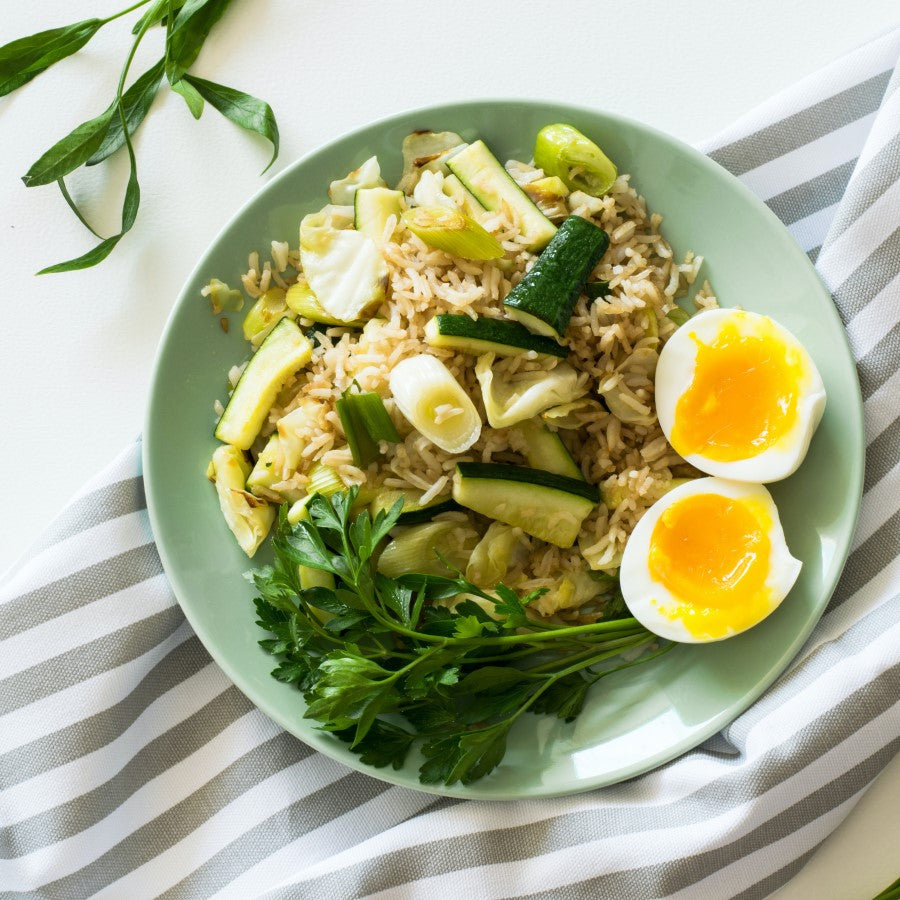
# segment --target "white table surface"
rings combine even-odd
[[[273,172],[335,135],[404,108],[482,96],[536,97],[594,105],[641,119],[690,142],[700,141],[788,85],[897,24],[897,0],[861,0],[853,5],[817,0],[760,0],[750,5],[707,0],[663,2],[461,0],[444,5],[387,0],[237,0],[212,34],[193,71],[267,99],[278,116],[283,147]],[[140,432],[157,341],[183,280],[219,228],[260,184],[269,148],[207,109],[199,123],[191,120],[181,98],[162,89],[136,141],[143,202],[135,228],[101,267],[64,275],[33,277],[42,266],[83,253],[94,240],[72,217],[54,186],[27,190],[19,178],[49,145],[108,104],[127,47],[130,16],[103,29],[86,48],[0,103],[0,216],[3,322],[0,361],[0,466],[7,474],[0,526],[0,572],[14,561],[82,484]],[[900,761],[896,760],[841,827],[778,896],[782,900],[866,900],[900,874]],[[129,4],[124,0],[44,0],[34,3],[6,1],[0,19],[0,43],[83,18],[108,15]],[[121,153],[112,165],[70,178],[70,188],[105,234],[116,231],[127,165]],[[158,57],[161,33],[146,38],[132,71],[141,72]],[[615,34],[621,29],[633,44],[637,63],[629,68]],[[428,22],[422,12],[427,8],[445,10]]]

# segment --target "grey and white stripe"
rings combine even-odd
[[[159,564],[146,516],[137,443],[77,498],[0,586],[0,896],[7,897],[342,897],[603,897],[756,898],[766,896],[794,874],[900,747],[900,402],[900,77],[900,31],[858,51],[744,118],[706,149],[761,196],[814,260],[835,298],[859,366],[866,422],[867,472],[859,531],[836,594],[802,653],[767,694],[720,735],[655,772],[590,795],[511,804],[450,801],[396,787],[348,770],[284,733],[250,704],[215,666],[183,620]]]

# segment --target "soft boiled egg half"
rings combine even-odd
[[[655,377],[655,392],[658,418],[664,434],[675,450],[689,463],[709,474],[740,481],[768,483],[780,480],[793,473],[802,462],[825,407],[825,389],[819,373],[808,352],[790,332],[767,316],[741,310],[713,309],[698,314],[677,330],[661,351]]]
[[[724,639],[740,633],[759,623],[778,607],[796,581],[802,564],[789,553],[774,501],[765,487],[708,476],[683,484],[660,499],[642,516],[626,545],[620,571],[621,592],[632,614],[649,630],[662,637],[678,642],[703,643]]]

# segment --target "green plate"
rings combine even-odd
[[[776,612],[756,628],[727,641],[705,646],[682,645],[656,662],[611,676],[591,695],[582,716],[571,726],[546,717],[527,716],[516,725],[505,760],[493,774],[471,786],[430,791],[454,796],[489,799],[531,798],[583,791],[634,777],[678,756],[717,732],[755,701],[795,656],[824,610],[847,555],[860,500],[863,468],[862,410],[857,377],[840,319],[806,256],[772,213],[734,177],[695,150],[645,125],[605,113],[544,102],[478,100],[405,113],[352,132],[291,165],[250,199],[216,238],[186,284],[164,332],[155,369],[144,439],[144,470],[151,521],[165,569],[188,620],[223,671],[266,714],[302,740],[345,764],[388,781],[420,789],[414,759],[401,771],[365,767],[342,744],[303,719],[304,704],[298,691],[269,677],[274,662],[256,644],[263,635],[255,624],[251,588],[241,576],[249,567],[223,520],[204,470],[215,446],[213,400],[226,398],[226,371],[247,356],[237,315],[227,336],[198,293],[212,275],[236,286],[250,250],[266,255],[271,239],[297,243],[299,217],[324,205],[328,184],[376,153],[389,183],[399,177],[401,139],[413,129],[455,130],[469,140],[482,136],[500,158],[530,159],[535,135],[546,123],[569,122],[597,141],[664,219],[663,230],[678,255],[692,249],[705,257],[704,276],[710,279],[722,304],[770,314],[799,337],[813,356],[828,389],[828,406],[803,467],[792,478],[773,487],[791,551],[805,564],[795,588]]]

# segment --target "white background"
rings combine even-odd
[[[405,0],[238,0],[211,35],[193,71],[265,98],[276,109],[283,145],[273,173],[326,140],[377,118],[411,107],[482,96],[544,98],[600,107],[640,119],[692,143],[708,137],[777,91],[897,24],[897,0],[862,0],[851,5],[833,0],[757,0],[753,4],[705,0],[646,0],[642,2],[465,0],[444,4]],[[3,272],[0,371],[0,468],[6,475],[0,519],[0,572],[16,559],[80,486],[141,431],[156,343],[179,289],[198,256],[232,214],[258,187],[270,152],[265,142],[240,131],[209,109],[194,123],[181,98],[163,89],[136,140],[143,203],[134,229],[100,268],[65,275],[33,277],[42,266],[78,255],[91,247],[93,238],[75,221],[55,187],[26,189],[19,178],[52,142],[108,105],[128,43],[133,14],[104,28],[86,48],[0,103],[0,260]],[[866,900],[900,874],[900,763],[891,770],[780,897]],[[39,30],[119,10],[128,0],[3,0],[0,44]],[[116,232],[127,165],[121,153],[109,166],[70,178],[71,190],[103,234]],[[162,34],[146,38],[132,70],[138,74],[159,58]]]

